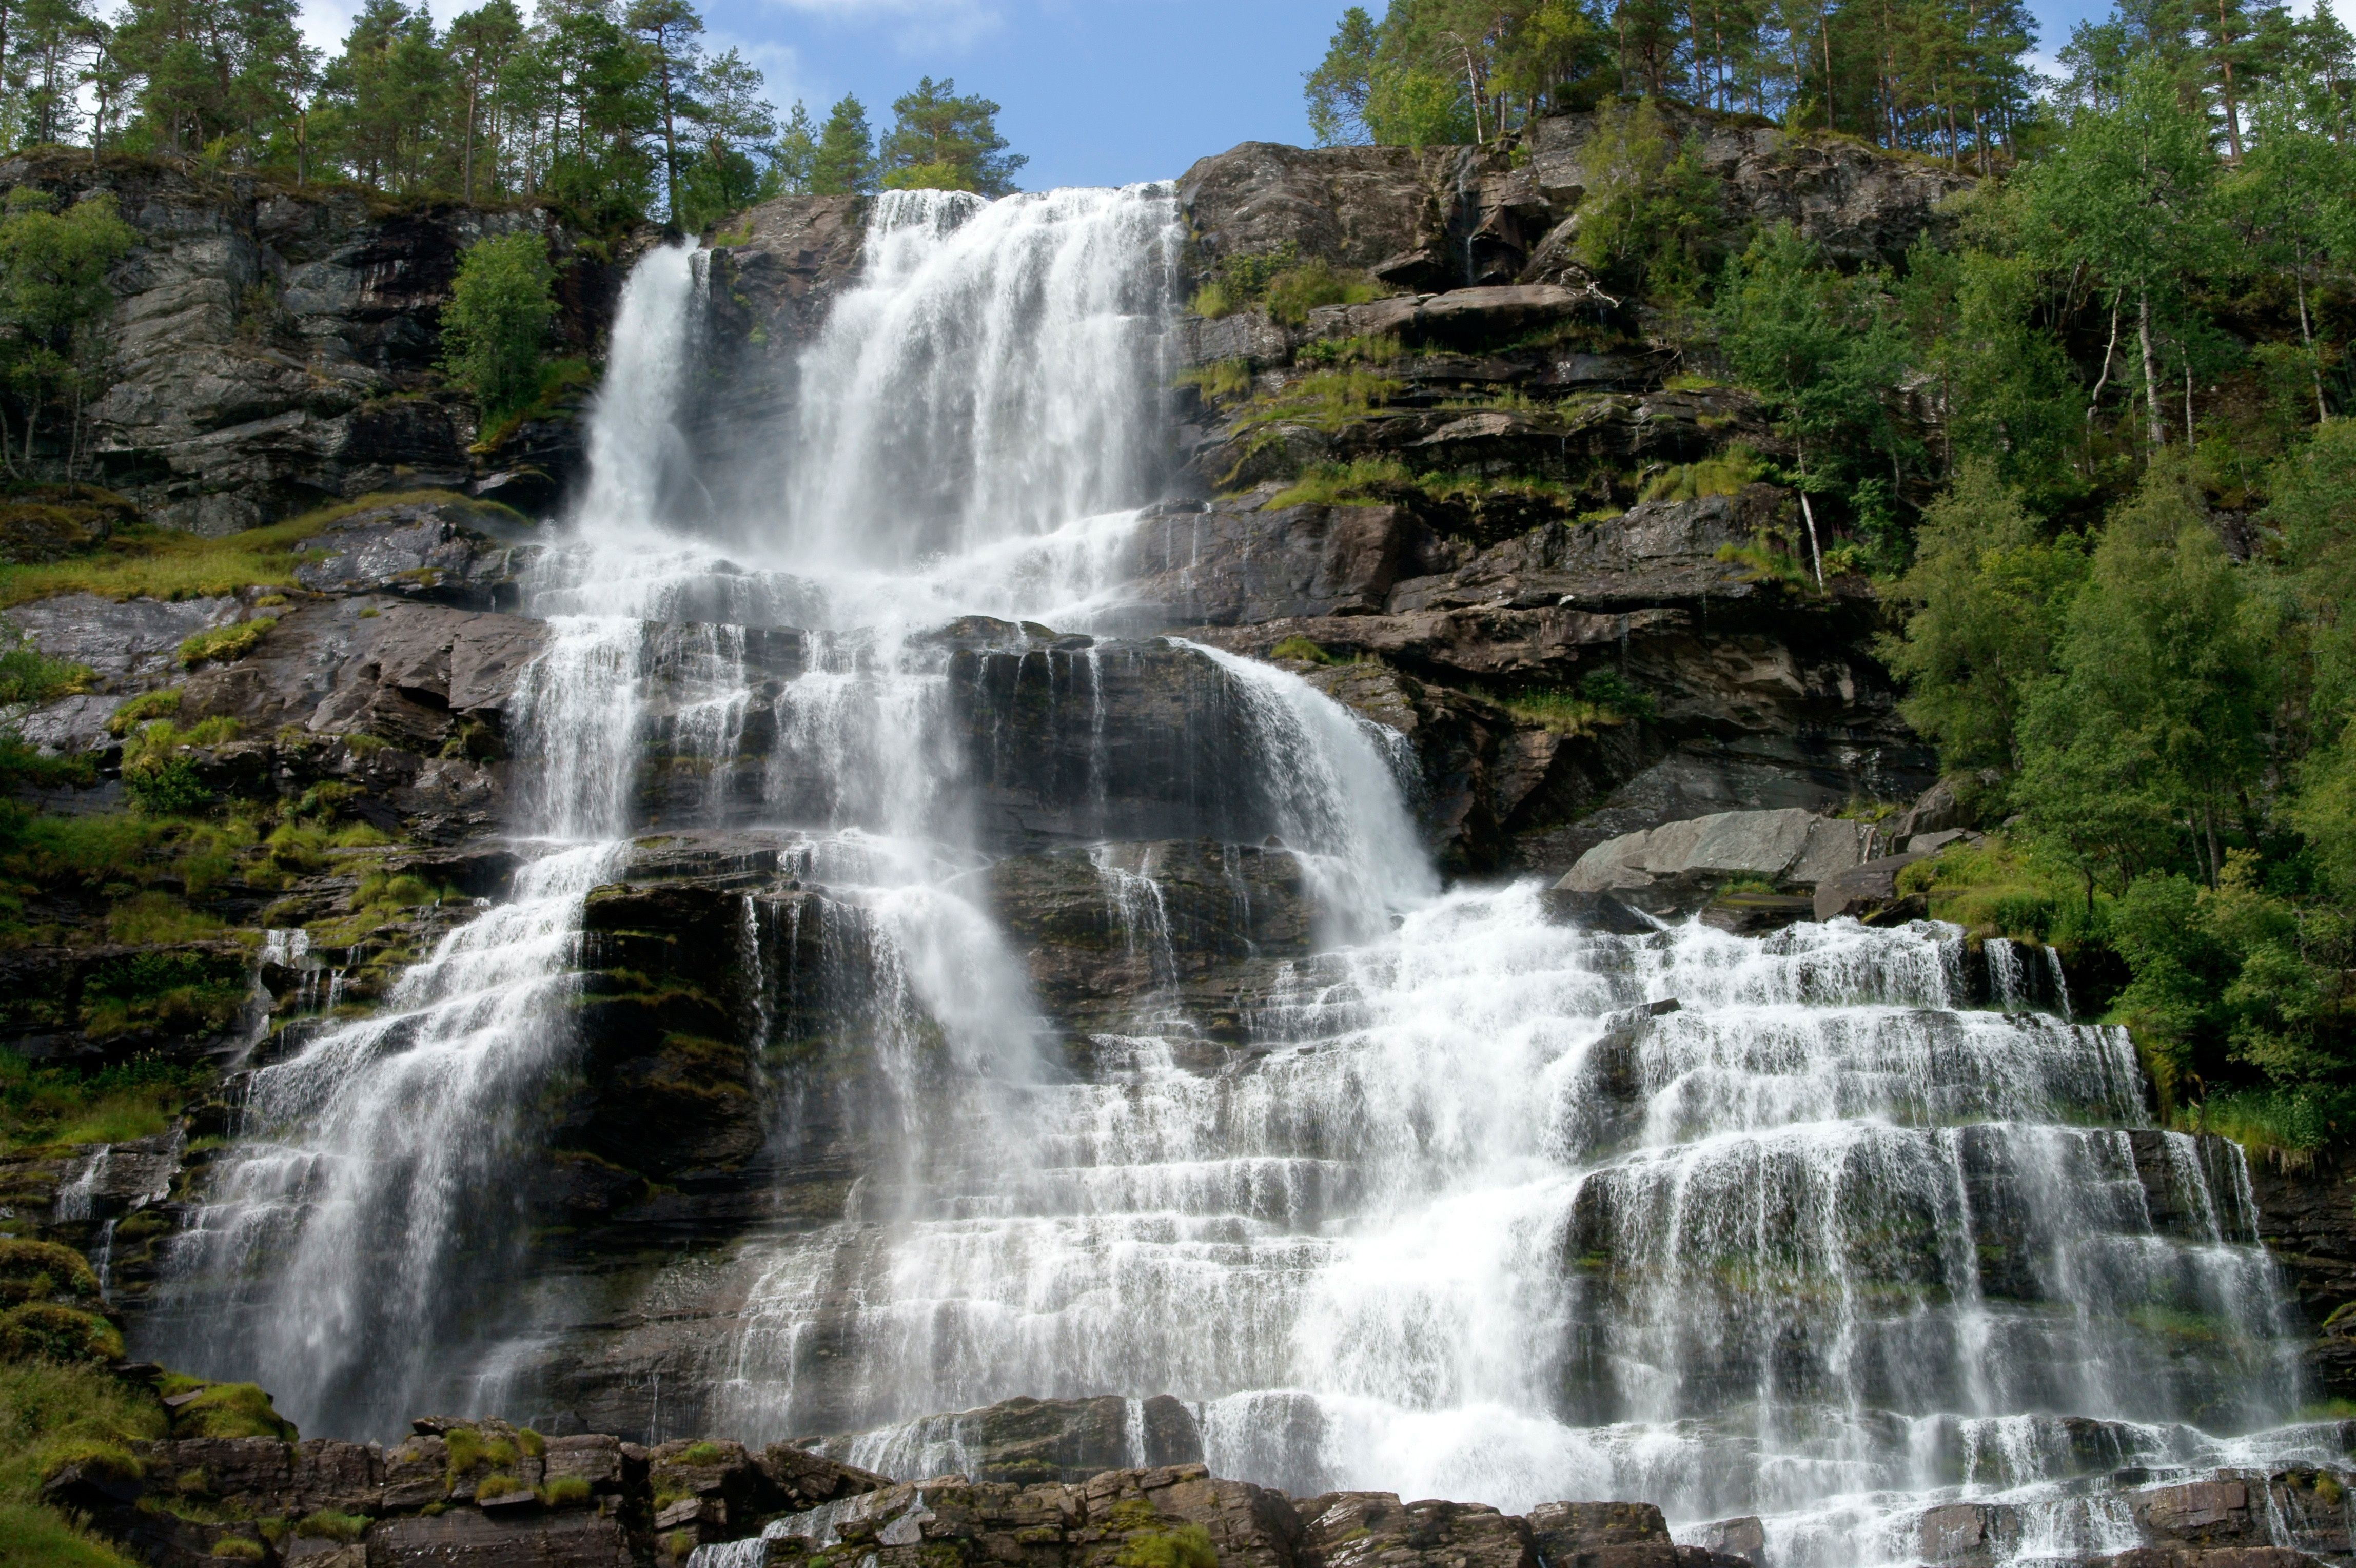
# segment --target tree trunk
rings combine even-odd
[[[2139,290],[2139,308],[2138,328],[2143,372],[2147,434],[2154,451],[2165,446],[2165,433],[2158,401],[2156,357],[2151,335],[2148,288],[2145,286]]]
[[[2235,103],[2231,59],[2228,51],[2232,44],[2226,0],[2219,0],[2219,43],[2222,86],[2222,91],[2231,156],[2237,164],[2242,158],[2243,151],[2239,134],[2237,108]]]
[[[2319,371],[2314,351],[2308,313],[2305,301],[2303,282],[2304,252],[2302,248],[2293,274],[2297,301],[2303,344],[2307,351],[2315,391],[2319,422],[2329,418]]]
[[[473,199],[473,168],[476,132],[478,72],[470,72],[468,79],[468,99],[466,119],[463,184],[465,200],[470,205]]]

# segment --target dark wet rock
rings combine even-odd
[[[1206,258],[1272,253],[1290,244],[1301,258],[1369,270],[1419,250],[1436,256],[1446,253],[1450,199],[1441,193],[1452,181],[1458,149],[1357,146],[1307,149],[1254,141],[1194,163],[1178,181],[1178,198]]]
[[[1537,1568],[1541,1561],[1531,1522],[1483,1505],[1431,1500],[1403,1503],[1396,1494],[1378,1492],[1335,1492],[1299,1500],[1294,1507],[1302,1522],[1301,1561],[1324,1568]],[[1558,1559],[1550,1552],[1542,1560],[1548,1564],[1575,1563],[1586,1568],[1588,1560],[1576,1555]],[[1640,1568],[1637,1560],[1630,1558],[1625,1568]]]
[[[1575,892],[1556,888],[1547,890],[1540,902],[1550,919],[1616,935],[1643,935],[1658,929],[1655,922],[1610,893]]]
[[[1530,1533],[1547,1568],[1678,1568],[1666,1524],[1659,1509],[1650,1505],[1612,1502],[1560,1502],[1538,1505],[1526,1516]]]
[[[2308,1328],[2306,1359],[2314,1385],[2329,1398],[2356,1399],[2356,1182],[2345,1154],[2328,1150],[2294,1157],[2254,1155],[2248,1164],[2259,1233],[2285,1270],[2289,1289]]]
[[[1079,1034],[1115,1030],[1160,993],[1204,1003],[1214,1018],[1234,1015],[1236,1001],[1221,974],[1242,960],[1293,958],[1308,950],[1314,915],[1300,864],[1289,850],[1198,840],[1122,844],[1001,859],[983,875],[990,907],[1027,966],[1037,997],[1067,1030]]]
[[[213,535],[233,532],[395,484],[466,484],[472,477],[473,412],[464,399],[440,390],[438,322],[462,248],[487,234],[543,232],[558,252],[572,252],[573,238],[548,212],[438,204],[389,208],[357,188],[286,189],[273,181],[129,157],[101,158],[41,150],[0,162],[0,188],[31,184],[70,199],[108,190],[141,242],[110,274],[118,300],[108,328],[116,379],[93,409],[96,456],[106,483],[140,503],[152,521]],[[576,255],[560,289],[562,350],[583,353],[610,318],[621,269]]]
[[[1864,862],[1818,882],[1813,899],[1816,919],[1826,920],[1845,916],[1865,918],[1897,901],[1896,878],[1901,870],[1928,856],[1918,854],[1900,854]]]
[[[295,570],[296,581],[316,593],[376,594],[467,609],[512,608],[517,599],[517,518],[501,509],[463,502],[391,499],[336,520],[319,534],[295,542],[297,553],[319,554]]]
[[[244,618],[247,607],[235,596],[206,596],[167,601],[144,597],[120,601],[85,593],[70,593],[35,600],[10,609],[7,618],[25,631],[46,656],[88,666],[97,674],[102,689],[121,695],[171,682],[182,673],[177,650],[191,636]]]
[[[1157,608],[1157,624],[1238,625],[1280,619],[1376,613],[1386,608],[1393,585],[1425,564],[1430,533],[1409,511],[1397,505],[1336,506],[1312,504],[1269,510],[1258,505],[1274,492],[1272,486],[1240,500],[1161,509],[1142,519],[1131,542],[1132,596]]]
[[[1045,1483],[1081,1484],[1107,1472],[1201,1464],[1202,1437],[1193,1413],[1182,1402],[1166,1395],[1145,1399],[1132,1413],[1132,1402],[1114,1395],[1083,1400],[1013,1399],[976,1410],[926,1418],[906,1429],[906,1441],[923,1449],[946,1444],[959,1454],[976,1481],[1029,1486]]]

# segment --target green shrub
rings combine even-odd
[[[133,1568],[130,1561],[51,1509],[27,1502],[0,1501],[0,1563],[29,1568]]]
[[[718,1444],[707,1441],[700,1441],[691,1444],[679,1455],[674,1463],[694,1466],[710,1466],[726,1463],[730,1457],[728,1450]]]
[[[177,1438],[266,1436],[291,1443],[299,1438],[296,1426],[275,1412],[269,1394],[252,1383],[216,1383],[205,1386],[196,1399],[177,1409],[172,1415],[173,1434]]]
[[[154,816],[174,816],[198,811],[212,802],[212,792],[201,780],[189,758],[161,758],[124,769],[121,779],[127,795],[139,810]]]
[[[1761,478],[1765,467],[1749,448],[1739,444],[1692,464],[1673,465],[1649,482],[1642,493],[1641,499],[1649,502],[1677,502],[1720,495],[1733,495]]]
[[[1362,274],[1341,272],[1322,262],[1315,262],[1280,274],[1270,283],[1266,301],[1270,317],[1280,323],[1294,326],[1305,325],[1310,310],[1323,306],[1366,303],[1381,296],[1384,291],[1370,278]]]
[[[43,1444],[39,1453],[39,1475],[45,1482],[71,1467],[79,1467],[88,1473],[127,1483],[140,1481],[144,1468],[134,1455],[119,1442],[93,1436],[73,1436]]]
[[[476,1496],[479,1498],[504,1497],[526,1490],[515,1475],[503,1471],[493,1471],[483,1476],[476,1484]]]
[[[1253,374],[1248,361],[1242,359],[1226,359],[1182,371],[1175,379],[1175,385],[1194,387],[1205,400],[1213,403],[1236,401],[1248,396],[1253,387]]]
[[[1402,345],[1395,335],[1381,335],[1315,339],[1296,351],[1295,363],[1316,366],[1339,366],[1354,363],[1391,364],[1402,357]]]
[[[1657,717],[1657,701],[1653,694],[1632,684],[1618,671],[1605,667],[1589,671],[1580,682],[1580,696],[1620,718],[1650,720]]]
[[[0,1316],[0,1357],[15,1361],[38,1358],[62,1362],[83,1361],[105,1364],[120,1361],[125,1353],[122,1334],[102,1316],[60,1305],[35,1303],[16,1307]]]
[[[108,719],[106,726],[110,733],[119,737],[126,735],[145,721],[169,717],[177,714],[182,698],[182,690],[177,686],[134,695],[117,707]]]
[[[542,1457],[545,1452],[545,1438],[536,1431],[528,1427],[517,1429],[516,1443],[523,1455],[535,1459]]]
[[[242,1536],[223,1536],[215,1541],[209,1555],[219,1559],[260,1562],[266,1558],[266,1550],[262,1542]]]
[[[441,317],[445,372],[474,394],[486,424],[530,401],[538,388],[541,358],[557,306],[551,291],[556,275],[542,236],[522,232],[480,239],[464,252],[449,301]]]
[[[96,1301],[101,1294],[95,1273],[80,1253],[59,1243],[22,1239],[0,1239],[0,1302],[13,1305],[56,1301]]]
[[[546,1507],[556,1508],[585,1505],[592,1498],[592,1486],[586,1478],[579,1476],[566,1476],[552,1478],[540,1492],[541,1500]]]
[[[230,660],[243,657],[261,642],[277,624],[275,618],[260,617],[198,633],[181,642],[177,653],[182,666],[191,667],[209,660]]]
[[[0,707],[41,703],[85,688],[94,674],[88,667],[43,656],[26,633],[0,619]]]
[[[1141,1530],[1131,1533],[1113,1560],[1118,1568],[1217,1568],[1218,1559],[1206,1528],[1198,1523],[1187,1523],[1170,1530]]]
[[[458,1427],[444,1434],[448,1477],[454,1487],[458,1479],[475,1469],[484,1458],[484,1442],[480,1433],[471,1428]]]
[[[294,1523],[294,1531],[297,1536],[329,1540],[348,1543],[359,1541],[371,1521],[367,1516],[346,1513],[324,1509],[312,1512]]]
[[[1333,664],[1341,661],[1316,642],[1305,637],[1295,635],[1283,638],[1270,649],[1269,656],[1272,660],[1302,661],[1322,664]]]

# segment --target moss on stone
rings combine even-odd
[[[0,1316],[0,1359],[21,1360],[37,1358],[64,1362],[110,1363],[123,1359],[125,1347],[120,1331],[100,1316],[61,1305],[37,1303],[17,1306]]]

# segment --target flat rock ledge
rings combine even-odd
[[[69,1466],[44,1483],[45,1501],[79,1512],[141,1561],[166,1568],[216,1568],[222,1559],[310,1568],[1769,1568],[1771,1531],[1755,1517],[1719,1520],[1674,1541],[1658,1507],[1621,1501],[1546,1503],[1512,1516],[1490,1506],[1345,1490],[1303,1498],[1212,1475],[1200,1462],[1106,1469],[1076,1478],[1023,1484],[948,1476],[905,1483],[783,1442],[757,1451],[730,1440],[677,1440],[647,1445],[600,1434],[545,1437],[493,1418],[419,1417],[401,1444],[254,1437],[134,1444],[135,1469],[101,1462]],[[2142,1471],[2114,1476],[2142,1544],[2125,1551],[2040,1558],[2093,1568],[2300,1568],[2346,1561],[2351,1545],[2341,1477],[2318,1471],[2219,1471],[2201,1480],[2150,1486]],[[2035,1524],[2026,1505],[1962,1502],[1930,1507],[1916,1522],[1922,1563],[1972,1568],[2009,1561]],[[1113,1401],[1021,1402],[1023,1412],[1056,1425]]]

